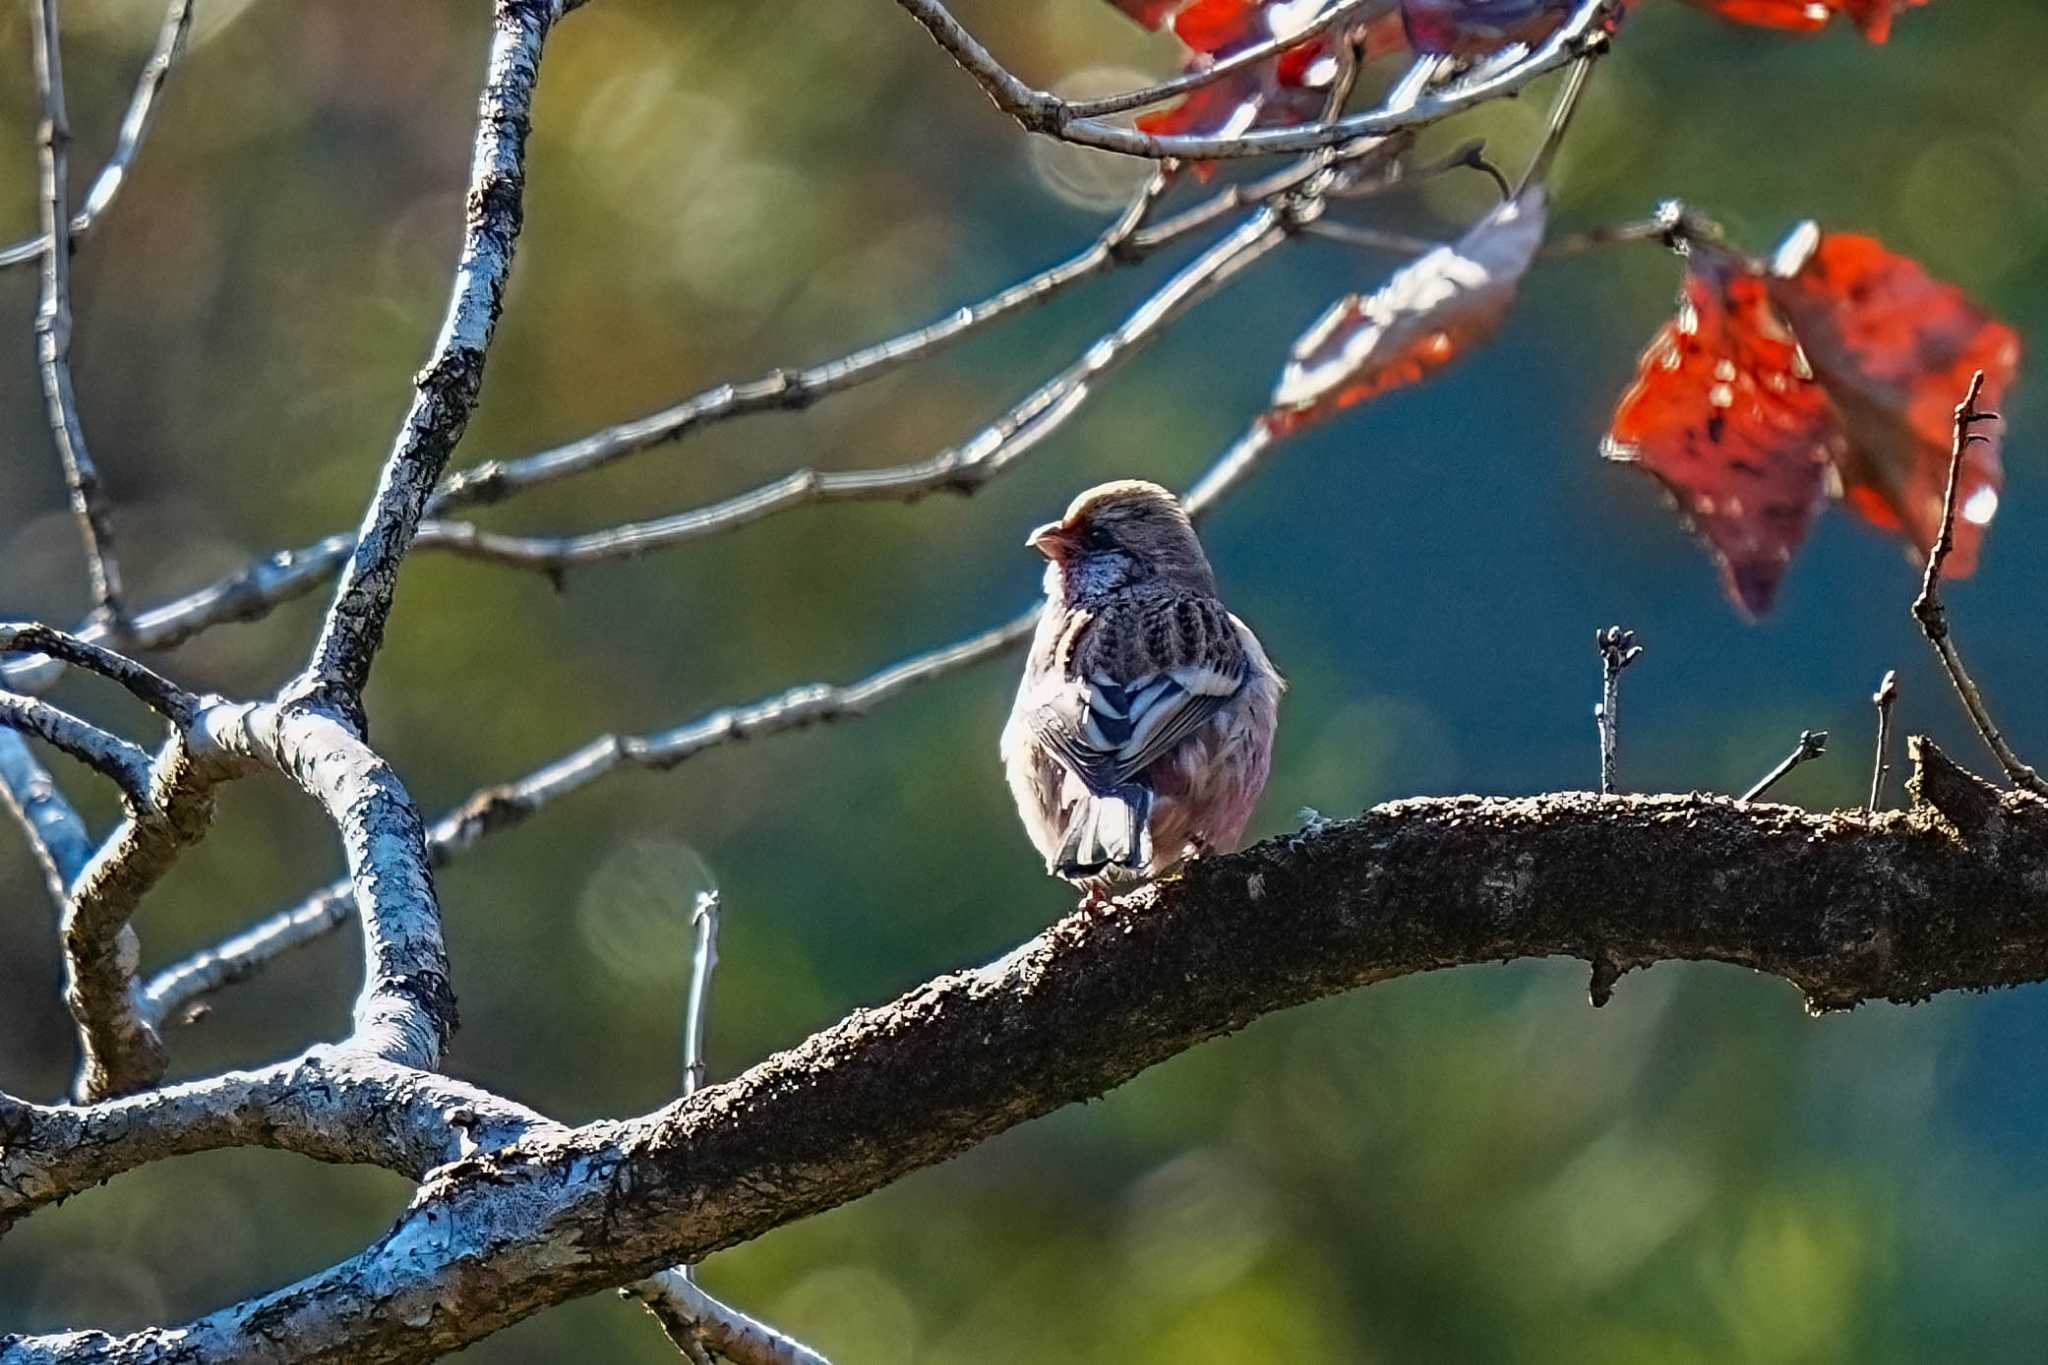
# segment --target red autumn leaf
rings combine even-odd
[[[1330,87],[1344,67],[1346,40],[1325,32],[1281,52],[1276,57],[1221,78],[1168,107],[1139,117],[1137,127],[1154,135],[1228,136],[1254,128],[1310,123],[1322,114]],[[1238,52],[1301,28],[1322,10],[1321,0],[1112,0],[1120,10],[1152,29],[1170,28],[1193,54],[1185,70],[1199,71]],[[1365,30],[1368,48],[1387,44],[1389,31],[1382,23]]]
[[[1828,467],[1843,441],[1827,392],[1809,375],[1796,342],[1772,309],[1766,281],[1732,253],[1702,246],[1693,250],[1677,317],[1662,329],[1641,358],[1638,379],[1619,405],[1603,448],[1609,458],[1637,464],[1659,478],[1683,516],[1713,551],[1731,599],[1752,618],[1769,611],[1780,583],[1826,499]]]
[[[1231,136],[1252,128],[1284,126],[1313,122],[1323,111],[1330,87],[1342,70],[1340,46],[1327,34],[1282,51],[1274,58],[1228,75],[1194,92],[1173,106],[1139,117],[1138,128],[1154,135]],[[1265,8],[1251,0],[1198,0],[1175,19],[1175,31],[1197,52],[1188,69],[1196,70],[1272,37]]]
[[[1696,6],[1734,22],[1804,33],[1822,29],[1838,15],[1847,15],[1871,43],[1884,43],[1888,38],[1892,19],[1903,10],[1925,4],[1928,0],[1690,0]]]
[[[1264,421],[1273,434],[1285,436],[1342,409],[1417,382],[1492,336],[1505,316],[1545,234],[1546,203],[1538,187],[1496,209],[1453,245],[1439,246],[1402,268],[1371,296],[1351,295],[1337,302],[1297,341]]]
[[[1769,286],[1772,301],[1790,326],[1816,375],[1834,401],[1849,439],[1840,468],[1844,499],[1867,520],[1901,534],[1923,556],[1939,530],[1952,448],[1953,411],[1976,371],[1985,372],[1984,405],[1995,410],[2015,378],[2021,349],[2016,332],[1977,309],[1959,287],[1932,279],[1918,264],[1859,234],[1822,232],[1810,222],[1795,230],[1776,254]],[[2002,479],[1996,428],[1966,452],[1958,488],[1955,549],[1946,572],[1965,577],[1974,569],[1983,533],[1996,512]]]

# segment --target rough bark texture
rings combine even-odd
[[[639,1120],[546,1129],[435,1169],[392,1232],[357,1258],[291,1287],[178,1330],[11,1340],[0,1351],[0,1365],[50,1361],[415,1361],[470,1343],[550,1304],[636,1279],[853,1199],[1063,1105],[1102,1094],[1150,1065],[1274,1010],[1406,974],[1521,957],[1565,955],[1637,969],[1662,960],[1724,961],[1788,978],[1817,1009],[2048,978],[2048,804],[1984,787],[1923,743],[1912,812],[1819,814],[1703,796],[1414,799],[1270,841],[1094,912],[1078,911],[992,965],[938,978],[885,1006],[861,1011],[735,1079]]]

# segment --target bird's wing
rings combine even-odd
[[[1243,688],[1250,668],[1234,621],[1214,598],[1182,596],[1109,604],[1077,631],[1040,683],[1027,716],[1034,736],[1100,795],[1125,786],[1209,719]]]

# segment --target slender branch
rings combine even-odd
[[[1187,221],[1164,233],[1135,233],[1171,178],[1163,168],[1098,239],[1078,255],[988,299],[955,310],[937,321],[836,360],[795,371],[778,370],[753,382],[722,385],[661,413],[618,426],[566,446],[512,461],[489,461],[451,475],[429,503],[429,515],[465,506],[493,503],[551,480],[599,468],[728,417],[801,407],[930,356],[1009,313],[1048,299],[1073,284],[1112,268],[1143,259],[1226,212],[1251,202],[1236,185],[1208,200],[1217,210],[1201,222]],[[195,592],[135,617],[128,638],[139,648],[162,649],[181,644],[220,623],[260,619],[277,606],[314,592],[349,561],[357,543],[353,533],[339,533],[301,549],[274,552]],[[36,691],[53,684],[60,666],[43,657],[0,660],[0,678],[17,690]],[[414,542],[417,549],[449,548],[462,535],[427,522]],[[75,633],[89,642],[106,637],[105,628],[89,621]],[[1300,179],[1270,188],[1277,195]]]
[[[220,704],[204,709],[194,729],[194,744],[210,753],[264,766],[284,774],[319,804],[340,833],[349,871],[350,894],[362,921],[365,979],[354,1009],[350,1045],[386,1060],[423,1068],[435,1067],[456,1025],[456,1009],[423,824],[417,808],[389,764],[363,742],[344,719],[293,704]]]
[[[35,736],[114,781],[132,806],[148,806],[150,757],[141,748],[41,699],[0,691],[0,725]]]
[[[1114,95],[1084,100],[1066,100],[1030,86],[1007,71],[937,0],[897,0],[960,65],[984,85],[999,108],[1017,118],[1028,130],[1059,135],[1074,120],[1092,120],[1160,104],[1272,59],[1352,19],[1362,24],[1392,11],[1397,0],[1338,0],[1302,24],[1204,67],[1152,85]]]
[[[1579,233],[1556,236],[1544,244],[1538,255],[1547,258],[1565,257],[1617,245],[1650,242],[1669,250],[1679,250],[1690,244],[1701,243],[1717,244],[1725,240],[1725,233],[1719,224],[1678,200],[1672,199],[1661,202],[1649,218],[1625,223],[1598,227]]]
[[[85,1106],[0,1105],[0,1232],[24,1216],[128,1171],[171,1157],[238,1146],[282,1150],[330,1163],[376,1165],[418,1180],[434,1168],[539,1133],[564,1131],[538,1114],[463,1082],[337,1049],[317,1047],[299,1057],[253,1071],[237,1071]]]
[[[0,727],[0,798],[21,825],[44,874],[54,905],[63,906],[69,885],[92,856],[92,841],[87,827],[19,733]]]
[[[1739,799],[1745,802],[1757,801],[1792,771],[1806,763],[1824,756],[1829,735],[1824,731],[1803,731],[1793,751]]]
[[[1536,154],[1509,198],[1519,197],[1531,187],[1545,181],[1568,132],[1590,78],[1594,63],[1593,55],[1589,54],[1578,58],[1572,63],[1552,109],[1544,138]]]
[[[133,696],[178,726],[189,725],[200,703],[193,694],[139,662],[90,641],[39,623],[0,623],[0,652],[28,651],[84,669],[119,684]]]
[[[382,1365],[424,1360],[485,1337],[543,1308],[727,1248],[861,1196],[1064,1105],[1096,1097],[1160,1061],[1276,1010],[1418,972],[1521,957],[1601,955],[1627,970],[1666,960],[1719,961],[1788,978],[1817,1010],[2048,978],[2048,936],[2037,889],[2048,873],[2048,811],[2031,796],[1991,794],[1989,812],[1945,811],[1925,804],[1903,814],[1812,813],[1701,796],[1422,799],[1398,802],[1194,864],[1182,876],[1070,916],[994,963],[930,980],[889,1005],[861,1011],[730,1081],[639,1119],[542,1134],[439,1168],[386,1235],[359,1255],[296,1284],[174,1330],[16,1338],[0,1344],[0,1365],[117,1359],[137,1365],[255,1359]],[[1916,785],[1930,804],[1956,797],[1946,779]]]
[[[476,406],[523,219],[525,152],[543,43],[564,8],[564,0],[497,0],[486,78],[480,98],[464,235],[448,311],[431,357],[415,381],[416,396],[386,463],[305,672],[289,691],[294,698],[323,700],[359,724],[361,694],[384,634],[400,567],[428,501]]]
[[[816,503],[916,500],[939,490],[969,495],[1003,472],[1071,418],[1108,373],[1129,360],[1189,310],[1288,238],[1279,211],[1266,207],[1255,212],[1150,295],[1118,327],[1097,340],[1075,361],[969,440],[920,461],[885,468],[827,472],[805,468],[722,502],[673,516],[567,537],[521,537],[488,532],[467,523],[428,522],[421,529],[421,543],[510,566],[556,571],[643,554],[734,529],[799,506]]]
[[[193,0],[169,0],[154,49],[138,78],[113,149],[86,194],[80,210],[69,219],[70,250],[75,251],[79,242],[91,233],[123,187],[153,121],[160,92],[174,64],[183,54],[192,18]],[[51,245],[46,232],[0,249],[0,271],[36,262]]]
[[[697,1285],[694,1266],[685,1262],[622,1289],[621,1293],[640,1302],[657,1321],[672,1343],[691,1361],[707,1360],[713,1352],[736,1365],[830,1365],[820,1354],[717,1299]],[[702,1088],[705,1080],[704,1042],[711,982],[718,961],[719,893],[713,890],[698,894],[692,916],[694,947],[683,1038],[684,1056],[682,1095],[685,1100]]]
[[[1258,182],[1230,186],[1169,222],[1143,229],[1146,214],[1170,178],[1162,171],[1089,249],[1017,286],[921,328],[831,362],[796,371],[776,371],[751,383],[722,385],[660,414],[606,430],[572,444],[517,460],[486,462],[452,475],[427,505],[430,515],[468,505],[493,503],[557,478],[596,469],[724,418],[805,405],[924,358],[1015,309],[1041,301],[1080,279],[1144,257],[1244,206],[1275,200],[1296,188],[1319,168],[1306,162]],[[275,552],[194,593],[136,616],[128,637],[138,648],[159,649],[179,645],[220,623],[260,619],[277,606],[313,592],[351,559],[357,540],[345,532],[300,549]],[[39,690],[54,683],[59,666],[47,658],[0,659],[0,678],[19,691]],[[416,549],[459,549],[472,531],[428,521],[415,539]],[[546,553],[537,558],[513,555],[505,561],[519,567],[553,572]],[[88,621],[75,633],[89,642],[107,637],[105,627]],[[773,483],[747,497],[757,498],[777,487]]]
[[[1419,255],[1438,248],[1442,243],[1425,238],[1358,225],[1322,219],[1306,225],[1303,230],[1311,235],[1370,250],[1407,255]]]
[[[2013,784],[2048,798],[2048,784],[2035,769],[2023,762],[2003,736],[1953,640],[1945,606],[1939,595],[1940,578],[1954,544],[1954,528],[1961,469],[1969,444],[1987,439],[1972,430],[1978,424],[1998,421],[1998,415],[1978,408],[1985,377],[1981,370],[1974,375],[1965,396],[1955,411],[1953,441],[1939,533],[1927,557],[1921,590],[1912,607],[1912,614],[1942,663],[1973,724]]]
[[[1360,26],[1394,11],[1397,0],[1337,0],[1303,24],[1201,68],[1155,84],[1119,94],[1091,99],[1061,101],[1067,118],[1094,119],[1153,106],[1188,93],[1272,59],[1348,21]],[[913,16],[930,25],[920,6],[912,6]]]
[[[728,418],[769,411],[800,409],[934,355],[1009,314],[1048,301],[1074,284],[1128,263],[1137,262],[1181,234],[1135,241],[1135,235],[1172,179],[1164,170],[1154,176],[1094,242],[1072,257],[975,304],[959,307],[931,323],[834,360],[795,370],[777,369],[753,381],[722,384],[665,410],[605,430],[560,447],[510,461],[488,461],[454,473],[428,506],[435,517],[465,506],[494,503],[543,482],[594,470]]]
[[[1158,159],[1207,160],[1305,152],[1340,145],[1362,137],[1376,137],[1416,129],[1487,102],[1517,93],[1535,80],[1582,57],[1604,53],[1622,13],[1623,0],[1584,0],[1561,27],[1527,56],[1400,107],[1386,107],[1303,125],[1250,130],[1233,136],[1159,135],[1074,115],[1068,102],[1029,86],[1004,69],[936,0],[897,0],[984,89],[997,106],[1028,131],[1111,152]]]
[[[737,1365],[830,1365],[829,1361],[814,1350],[715,1298],[674,1269],[662,1271],[621,1291],[642,1303],[661,1324],[665,1333],[685,1352],[698,1343]]]
[[[274,552],[199,590],[161,606],[137,613],[129,624],[125,642],[136,649],[170,649],[221,623],[259,620],[280,605],[308,595],[330,580],[348,560],[356,542],[353,533],[334,534],[304,549]],[[19,691],[39,691],[55,684],[63,666],[48,656],[0,658],[0,680]],[[73,634],[91,644],[112,638],[112,633],[99,621],[86,621]]]
[[[685,1098],[704,1086],[707,1072],[705,1057],[705,1032],[708,1020],[710,989],[717,964],[721,898],[716,890],[699,893],[693,906],[692,923],[694,943],[683,1038],[683,1081],[681,1093]]]
[[[71,136],[65,109],[58,0],[33,0],[32,23],[35,81],[43,112],[39,132],[42,223],[42,293],[34,327],[48,422],[64,473],[67,493],[85,552],[95,613],[118,632],[124,620],[121,575],[113,551],[109,510],[78,412],[71,373],[70,224],[68,205],[68,149]]]
[[[1877,712],[1877,725],[1872,783],[1866,809],[1873,814],[1878,810],[1882,802],[1884,784],[1889,771],[1889,746],[1893,708],[1898,695],[1897,672],[1892,670],[1886,673],[1872,699]]]

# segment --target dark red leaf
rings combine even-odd
[[[1346,60],[1344,36],[1324,33],[1282,51],[1275,58],[1234,73],[1196,91],[1172,106],[1139,117],[1137,127],[1154,135],[1230,136],[1257,127],[1289,126],[1313,121],[1322,114],[1328,92]],[[1299,27],[1318,12],[1321,6],[1290,0],[1113,0],[1117,7],[1151,28],[1169,27],[1193,54],[1186,69],[1193,72]],[[1387,42],[1387,29],[1379,25],[1367,31],[1368,41]]]
[[[1952,445],[1953,411],[1976,371],[1985,372],[1984,406],[1996,409],[2016,376],[2021,347],[2016,332],[1979,310],[1956,286],[1932,279],[1916,262],[1889,252],[1873,238],[1847,233],[1825,233],[1809,223],[1794,231],[1777,253],[1769,283],[1771,298],[1797,338],[1815,374],[1835,402],[1850,442],[1840,468],[1844,499],[1870,522],[1902,534],[1916,553],[1924,554],[1939,530]],[[1996,512],[2002,479],[1996,428],[1966,453],[1958,491],[1955,549],[1946,572],[1965,577],[1975,568],[1981,538]]]
[[[1334,304],[1297,342],[1274,395],[1265,423],[1278,435],[1288,435],[1339,410],[1417,382],[1492,336],[1505,316],[1545,234],[1546,205],[1540,187],[1494,210],[1454,245],[1440,246],[1404,266],[1371,296],[1351,295]]]
[[[1717,558],[1729,596],[1748,616],[1761,616],[1770,609],[1783,576],[1826,499],[1829,464],[1844,440],[1826,392],[1810,375],[1793,338],[1772,309],[1766,280],[1731,253],[1696,247],[1684,284],[1679,315],[1661,330],[1641,359],[1638,378],[1616,411],[1603,451],[1610,458],[1637,464],[1656,476]]]
[[[1513,42],[1537,43],[1560,26],[1573,7],[1573,0],[1401,0],[1408,40],[1416,52],[1468,56],[1487,54]]]

